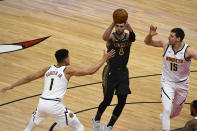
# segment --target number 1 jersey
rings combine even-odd
[[[64,74],[64,70],[67,68],[64,66],[58,67],[54,65],[52,66],[51,66],[45,74],[45,78],[44,89],[42,94],[41,97],[51,99],[63,99],[66,92],[68,81],[65,76]]]

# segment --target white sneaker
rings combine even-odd
[[[105,126],[104,124],[103,131],[112,131],[112,126],[109,126],[109,128],[106,124]]]
[[[100,128],[100,121],[96,121],[95,118],[95,116],[93,116],[93,119],[92,117],[94,131],[101,131]]]

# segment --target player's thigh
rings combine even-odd
[[[55,115],[55,120],[60,127],[62,128],[66,126],[72,126],[70,127],[77,126],[79,124],[80,126],[80,121],[79,123],[75,122],[75,123],[73,122],[78,120],[76,116],[77,115],[72,112],[73,111],[68,110],[65,106],[63,109],[59,110],[59,113]]]
[[[161,90],[161,99],[162,101],[169,100],[173,101],[175,92],[175,87],[174,83],[166,82],[161,82],[161,87],[162,85]]]
[[[36,109],[32,114],[32,119],[34,123],[38,125],[46,118],[46,114],[41,112],[40,112]]]
[[[127,79],[123,79],[118,85],[116,89],[116,93],[115,94],[125,95],[130,94],[131,94],[131,91],[129,85],[129,79],[125,78]]]
[[[186,100],[188,94],[188,90],[181,89],[177,89],[179,90],[176,90],[174,100],[174,104],[182,106],[180,105],[183,105]]]

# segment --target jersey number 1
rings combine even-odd
[[[177,71],[178,69],[178,65],[175,63],[170,63],[170,67],[171,71]]]
[[[51,92],[53,84],[54,80],[54,78],[51,79],[50,89],[49,89]]]

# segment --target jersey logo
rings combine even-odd
[[[29,47],[33,46],[41,42],[50,37],[51,36],[46,36],[48,37],[45,37],[33,40],[22,42],[10,44],[0,44],[0,54],[5,53],[13,52],[16,51],[28,48]]]
[[[179,63],[183,63],[183,60],[170,57],[166,57],[166,60],[172,62]]]

